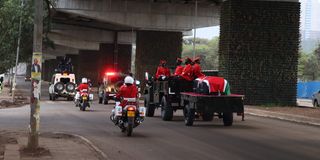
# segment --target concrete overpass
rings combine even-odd
[[[225,1],[215,0],[198,0],[198,7],[197,18],[194,20],[195,8],[195,0],[70,0],[57,0],[54,9],[53,20],[54,24],[49,35],[58,47],[54,50],[47,49],[43,52],[49,54],[48,58],[65,55],[72,57],[79,77],[86,76],[97,82],[105,69],[115,67],[125,72],[129,70],[135,71],[137,79],[143,79],[143,71],[155,72],[156,66],[161,58],[165,58],[172,65],[175,58],[181,55],[182,45],[182,32],[196,28],[221,25],[219,65],[220,74],[230,81],[234,93],[246,94],[246,104],[255,104],[278,103],[286,105],[296,104],[297,65],[299,42],[299,23],[300,3],[296,0],[257,0],[253,1],[239,0],[229,0]],[[49,65],[53,65],[55,60],[47,60]],[[122,63],[115,66],[117,61]],[[45,68],[53,68],[49,66]]]

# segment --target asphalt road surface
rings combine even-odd
[[[134,129],[132,137],[126,137],[109,119],[110,114],[113,104],[107,105],[98,104],[96,100],[88,111],[83,112],[76,108],[73,103],[62,99],[53,102],[45,99],[44,96],[41,103],[41,132],[63,132],[72,133],[84,136],[90,140],[99,148],[108,155],[110,159],[119,160],[131,159],[134,160],[181,160],[207,160],[211,159],[224,160],[271,160],[311,160],[316,159],[320,160],[320,128],[277,120],[250,116],[246,116],[246,121],[241,121],[241,117],[235,117],[234,125],[230,127],[224,127],[221,120],[215,119],[211,122],[196,121],[192,127],[185,127],[181,111],[176,113],[173,121],[169,122],[162,121],[159,117],[159,109],[156,113],[156,117],[150,118],[148,117],[142,125]],[[29,106],[19,108],[0,110],[0,130],[20,130],[27,131],[30,111]]]

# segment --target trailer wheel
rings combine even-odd
[[[172,107],[168,105],[167,101],[165,96],[163,96],[161,103],[161,116],[164,121],[171,121],[173,117],[173,111]]]
[[[153,117],[154,115],[155,110],[155,106],[150,104],[150,102],[149,98],[146,97],[144,100],[144,105],[146,108],[146,116],[149,117]]]
[[[203,121],[212,121],[213,119],[213,113],[203,113],[202,117],[203,119]]]
[[[185,125],[188,126],[192,126],[195,118],[195,109],[191,109],[189,108],[189,104],[187,104],[184,110],[185,110]]]
[[[232,126],[233,120],[233,113],[231,112],[226,112],[228,113],[223,113],[223,120],[224,126]]]

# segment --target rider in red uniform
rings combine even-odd
[[[85,92],[89,92],[89,87],[87,78],[82,78],[82,83],[78,86],[77,90],[81,91],[80,92],[80,95],[81,93],[87,91]]]
[[[170,76],[170,72],[169,68],[166,67],[166,62],[165,60],[161,60],[160,63],[160,64],[157,69],[156,74],[156,79],[159,80],[163,80],[169,77]]]
[[[196,57],[193,62],[194,62],[193,69],[193,73],[196,79],[197,78],[204,78],[205,76],[202,72],[200,64],[200,57]]]
[[[176,64],[177,66],[175,70],[174,76],[179,76],[182,74],[184,67],[180,64],[182,64],[183,59],[179,58],[177,58]]]
[[[134,83],[134,79],[132,77],[129,76],[125,77],[124,82],[124,83],[120,88],[117,94],[116,95],[116,99],[127,98],[138,98],[138,90],[136,86],[136,85],[132,84]],[[126,102],[124,101],[122,101],[120,105],[120,106],[124,107]]]
[[[76,107],[80,105],[79,104],[80,96],[84,93],[89,93],[90,89],[90,87],[89,87],[87,78],[82,78],[81,82],[77,88],[77,90],[76,88],[77,92],[74,99],[76,104]]]

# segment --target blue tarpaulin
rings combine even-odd
[[[298,82],[297,91],[297,97],[300,98],[304,98],[311,99],[313,94],[319,91],[320,89],[320,81],[312,81],[310,82]]]

